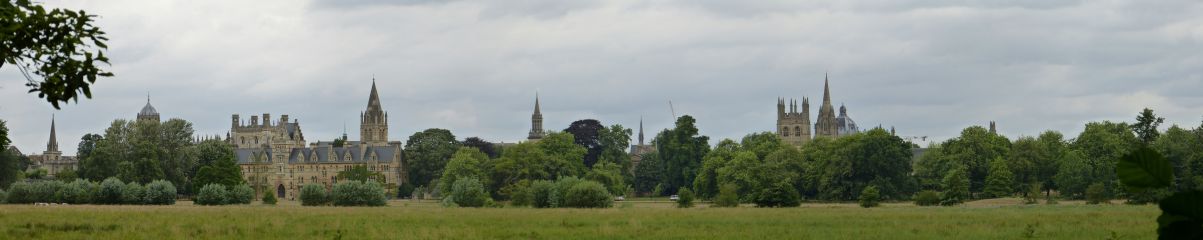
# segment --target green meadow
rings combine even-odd
[[[797,208],[764,209],[747,206],[736,208],[709,208],[705,204],[689,209],[678,209],[666,201],[633,201],[617,203],[613,209],[444,208],[433,202],[390,201],[388,207],[303,207],[294,202],[283,202],[277,206],[253,205],[208,207],[182,202],[172,206],[120,206],[74,205],[68,206],[0,205],[0,238],[7,239],[1114,239],[1153,239],[1156,235],[1156,218],[1160,211],[1154,206],[1136,206],[1120,204],[1084,205],[1080,202],[1066,201],[1056,205],[1020,205],[1017,199],[995,199],[967,203],[954,207],[918,207],[908,203],[886,203],[882,207],[866,209],[852,204],[805,203]]]

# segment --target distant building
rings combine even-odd
[[[530,131],[528,134],[528,141],[535,142],[543,138],[546,133],[543,128],[543,117],[540,110],[540,106],[538,94],[536,92],[536,95],[533,114],[532,113],[531,122],[532,126]]]
[[[231,131],[227,141],[236,147],[235,154],[239,165],[247,182],[258,188],[265,188],[263,194],[269,194],[272,190],[280,199],[297,199],[301,186],[312,183],[320,184],[329,188],[339,181],[337,177],[338,173],[359,166],[364,166],[370,171],[381,175],[382,179],[374,179],[383,183],[390,192],[406,181],[406,173],[401,141],[388,141],[388,114],[383,111],[374,79],[373,81],[367,107],[360,117],[361,137],[359,141],[347,141],[341,146],[335,146],[333,142],[320,141],[306,145],[298,120],[292,119],[290,124],[288,115],[282,115],[280,121],[271,124],[269,114],[263,114],[264,123],[259,123],[257,116],[252,116],[250,125],[243,125],[236,113],[232,117]]]
[[[629,155],[631,160],[631,171],[634,171],[635,167],[642,161],[643,154],[657,151],[655,145],[649,144],[645,144],[644,130],[642,117],[640,120],[638,136],[638,140],[637,144],[631,146]]]
[[[61,151],[59,151],[58,144],[56,137],[56,128],[54,119],[52,116],[50,135],[46,150],[40,155],[32,155],[28,156],[33,165],[28,168],[33,169],[41,168],[47,170],[47,177],[52,178],[65,171],[77,171],[79,160],[74,156],[63,156]]]
[[[841,106],[837,117],[832,104],[829,85],[829,79],[825,76],[822,102],[812,131],[810,117],[810,104],[808,98],[802,98],[801,105],[795,100],[788,100],[779,98],[777,104],[777,122],[776,127],[777,135],[789,144],[800,147],[816,137],[827,137],[834,138],[859,133],[859,129],[854,121],[848,116],[846,107]],[[797,111],[801,106],[801,112]]]

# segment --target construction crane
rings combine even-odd
[[[669,100],[668,103],[670,107],[670,111],[673,117],[673,120],[674,122],[677,118],[675,112],[675,108],[674,108],[671,100]]]

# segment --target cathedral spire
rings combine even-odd
[[[825,105],[830,103],[831,98],[830,100],[829,81],[828,76],[825,72],[824,87],[823,100]]]
[[[372,80],[372,85],[370,94],[369,99],[368,107],[367,111],[382,111],[381,105],[374,77]]]
[[[538,94],[536,91],[534,111],[531,118],[531,122],[532,126],[530,131],[528,135],[528,140],[538,140],[544,137],[543,124],[543,117],[541,113],[539,99]]]
[[[52,123],[50,132],[50,136],[47,147],[47,151],[50,152],[57,152],[58,150],[58,145],[56,137],[56,133],[55,120],[53,114],[52,116]]]

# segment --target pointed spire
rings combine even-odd
[[[638,137],[639,143],[640,146],[644,145],[644,134],[643,121],[643,117],[641,116],[640,118],[639,133]]]
[[[375,79],[373,76],[372,83],[371,91],[370,93],[368,106],[368,111],[381,111],[381,104],[379,98],[379,96],[376,85]]]
[[[824,95],[823,100],[825,104],[830,102],[830,98],[829,83],[829,79],[827,73],[825,73],[824,88]]]
[[[57,152],[58,150],[58,145],[56,137],[56,133],[55,118],[53,114],[52,115],[52,123],[50,132],[50,136],[47,147],[47,151],[50,152]]]
[[[536,92],[535,101],[534,114],[541,114],[540,107],[539,97],[538,92]]]

